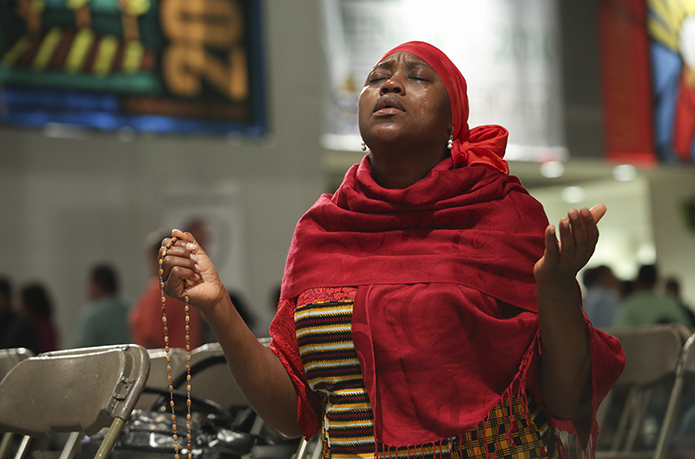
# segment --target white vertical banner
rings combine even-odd
[[[340,150],[354,150],[360,147],[356,106],[359,92],[370,69],[386,51],[403,42],[413,40],[427,41],[443,50],[460,69],[467,81],[470,106],[469,125],[500,124],[510,131],[507,159],[544,161],[565,159],[567,154],[564,142],[559,25],[557,0],[432,0],[425,3],[419,0],[324,0],[325,38],[324,43],[329,71],[330,86],[326,101],[326,124],[323,142],[326,148]]]

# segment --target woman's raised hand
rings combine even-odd
[[[537,281],[575,278],[579,270],[585,266],[593,254],[598,241],[599,233],[597,224],[607,210],[605,205],[599,204],[590,209],[583,207],[578,210],[570,209],[565,217],[561,218],[558,226],[559,242],[556,236],[556,230],[552,224],[547,227],[545,233],[545,253],[538,261],[533,269]]]
[[[192,234],[173,229],[172,236],[178,239],[166,251],[166,255],[162,261],[161,267],[163,271],[162,278],[164,282],[164,290],[168,295],[176,298],[183,299],[186,286],[188,290],[189,303],[205,313],[218,304],[228,295],[211,260],[197,242]],[[166,238],[162,242],[162,247],[160,251],[160,259],[165,247],[171,243],[172,238]]]

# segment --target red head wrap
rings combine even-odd
[[[485,125],[469,129],[468,123],[469,109],[466,80],[451,60],[440,50],[434,46],[424,42],[412,41],[400,45],[386,53],[380,61],[392,54],[398,52],[406,52],[414,55],[422,59],[435,70],[444,83],[448,93],[450,102],[454,143],[451,152],[454,166],[466,166],[480,164],[496,169],[504,173],[509,171],[507,162],[503,159],[507,142],[508,132],[504,127],[496,125]]]

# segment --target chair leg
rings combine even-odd
[[[85,435],[81,432],[71,432],[69,437],[58,459],[73,459],[79,450],[81,445],[81,438]]]
[[[31,439],[31,437],[27,435],[25,435],[22,439],[15,456],[15,459],[23,459],[23,458],[28,450]]]
[[[2,438],[0,441],[0,459],[1,459],[5,458],[8,451],[12,442],[12,440],[13,434],[9,432],[4,434],[3,434]]]
[[[94,458],[95,459],[105,459],[109,456],[126,422],[123,419],[116,417],[113,421],[104,438]]]

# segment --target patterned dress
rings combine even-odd
[[[312,289],[299,296],[294,318],[300,353],[308,382],[313,391],[319,393],[324,403],[322,434],[324,459],[362,458],[373,457],[377,449],[379,457],[457,459],[490,457],[494,453],[497,458],[553,458],[557,456],[549,431],[546,417],[529,397],[527,408],[521,399],[503,402],[493,408],[486,422],[481,422],[476,428],[436,445],[385,451],[375,445],[372,410],[351,335],[351,320],[355,289]]]

